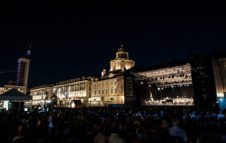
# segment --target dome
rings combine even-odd
[[[119,59],[117,58],[122,59],[129,59],[128,52],[125,51],[123,47],[123,45],[122,43],[120,48],[119,48],[117,53],[116,54],[116,58]]]
[[[116,54],[116,58],[124,59],[128,59],[129,57],[128,58],[128,53],[126,52],[117,52]]]
[[[110,61],[110,68],[109,72],[119,71],[123,72],[135,66],[135,62],[133,60],[129,59],[129,55],[127,51],[124,50],[123,45],[121,45],[121,46],[116,53],[116,58]]]

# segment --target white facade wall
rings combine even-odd
[[[95,81],[92,82],[91,91],[91,98],[89,98],[89,101],[91,105],[93,104],[97,104],[101,106],[103,105],[112,104],[124,104],[124,80],[123,76],[119,76],[117,77]]]

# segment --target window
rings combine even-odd
[[[73,92],[74,91],[74,87],[72,87],[74,86],[70,87],[70,91]]]
[[[113,93],[113,89],[111,89],[111,93]]]
[[[117,93],[117,89],[115,87],[115,93]]]

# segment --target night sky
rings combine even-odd
[[[225,8],[223,3],[212,3],[192,1],[158,1],[148,2],[124,0],[83,1],[75,0],[75,3],[64,1],[60,2],[52,1],[30,1],[19,1],[16,3],[11,2],[5,5],[5,10],[1,13],[0,32],[1,37],[0,40],[0,84],[5,84],[10,80],[16,80],[17,59],[25,54],[30,42],[32,42],[31,54],[30,87],[76,77],[93,75],[98,76],[103,68],[109,69],[109,61],[114,58],[114,54],[120,46],[121,42],[125,45],[125,49],[130,53],[130,57],[136,61],[136,65],[140,67],[145,67],[178,59],[182,59],[191,54],[198,53],[207,53],[219,50],[226,49]]]

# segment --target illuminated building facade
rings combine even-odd
[[[89,101],[90,105],[95,106],[105,106],[111,104],[124,104],[124,79],[123,75],[119,76],[118,76],[110,78],[98,80],[94,80],[92,83],[91,90],[91,98],[89,98]]]
[[[110,71],[108,72],[114,72],[118,71],[123,72],[134,67],[135,66],[135,62],[133,60],[129,59],[129,55],[128,52],[127,52],[123,49],[123,45],[121,45],[121,48],[119,48],[116,54],[116,55],[115,59],[111,60],[110,63]]]
[[[130,87],[125,83],[130,83],[128,79],[124,83],[125,77],[123,73],[135,66],[135,62],[129,59],[128,52],[124,51],[122,45],[116,54],[116,58],[110,62],[110,71],[108,74],[105,68],[102,72],[100,79],[92,77],[85,77],[79,78],[63,81],[57,83],[51,87],[37,87],[31,89],[31,94],[33,97],[33,105],[44,105],[52,96],[56,96],[57,100],[57,106],[62,107],[72,107],[72,101],[81,101],[83,106],[106,106],[110,104],[125,104],[125,98],[130,100],[134,96],[130,94],[132,93],[127,91],[125,87]],[[126,95],[129,95],[128,98],[126,98]]]
[[[99,79],[91,77],[85,78],[80,78],[63,81],[59,82],[55,85],[47,86],[43,86],[35,87],[30,90],[30,93],[32,97],[33,102],[31,103],[34,105],[44,106],[51,102],[51,97],[56,95],[57,99],[57,106],[60,107],[72,107],[72,102],[73,100],[77,100],[81,101],[82,105],[85,106],[105,106],[111,104],[124,104],[124,77],[122,74],[121,76],[117,76],[112,78],[104,79]]]
[[[4,92],[4,87],[0,87],[0,95],[4,93],[5,91]]]
[[[91,77],[86,77],[88,78],[83,77],[83,78],[72,79],[70,80],[59,82],[55,85],[54,84],[53,90],[53,94],[57,97],[58,101],[57,105],[65,107],[71,107],[72,101],[75,100],[79,100],[84,105],[88,104],[88,100],[91,96],[91,83],[93,78]]]
[[[28,87],[23,86],[19,86],[8,84],[6,85],[4,85],[4,90],[5,92],[14,88],[17,88],[17,90],[25,94],[26,94],[27,88]]]
[[[30,95],[32,96],[32,105],[37,106],[43,106],[51,103],[51,96],[53,95],[52,90],[53,92],[53,85],[43,85],[41,86],[32,88],[30,91]]]

